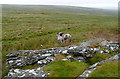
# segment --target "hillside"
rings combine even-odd
[[[117,11],[107,10],[100,9],[96,9],[81,7],[62,6],[58,6],[46,5],[47,6],[39,5],[2,5],[3,12],[2,17],[2,48],[3,48],[2,52],[3,72],[3,76],[5,76],[8,72],[8,70],[10,69],[6,68],[6,55],[13,51],[22,50],[37,50],[51,48],[58,47],[62,47],[70,45],[78,44],[85,41],[89,40],[92,38],[98,37],[99,38],[103,38],[110,41],[118,41],[118,32]],[[72,43],[60,44],[57,39],[56,35],[58,32],[69,33],[72,35]]]
[[[33,12],[38,13],[43,12],[41,13],[45,12],[58,13],[62,13],[60,12],[65,13],[82,14],[88,14],[92,15],[90,14],[95,15],[113,15],[117,16],[117,10],[108,10],[93,8],[79,7],[68,6],[64,6],[52,5],[2,5],[3,9],[3,13],[7,11],[9,11],[13,10],[27,12],[25,11],[29,12]]]

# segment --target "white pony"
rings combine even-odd
[[[71,35],[69,34],[65,34],[61,32],[59,32],[57,33],[58,41],[60,41],[60,43],[64,43],[66,41],[71,42]]]

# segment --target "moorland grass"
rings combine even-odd
[[[119,69],[118,71],[118,65],[119,67],[118,63],[120,60],[116,60],[112,61],[109,61],[105,63],[100,66],[98,66],[96,70],[91,73],[89,77],[95,77],[92,79],[96,79],[96,77],[100,78],[98,77],[103,78],[107,78],[105,79],[109,78],[107,77],[117,79],[119,75],[118,76],[119,72],[118,74]],[[115,77],[117,78],[114,78]]]
[[[61,60],[57,60],[57,61],[52,62],[49,64],[43,67],[43,68],[45,71],[49,71],[50,73],[49,77],[58,77],[56,78],[61,77],[76,77],[82,73],[89,65],[87,63],[75,61],[71,61],[69,60],[65,61]]]
[[[94,64],[101,61],[106,59],[110,57],[111,57],[111,55],[107,53],[95,53],[92,58],[88,59],[88,63],[90,64]]]
[[[70,6],[68,10],[61,6],[55,8],[55,6],[37,6],[9,5],[3,5],[2,24],[2,51],[3,75],[4,77],[7,73],[9,69],[7,68],[6,67],[6,55],[11,52],[13,51],[20,50],[36,50],[55,47],[61,46],[65,46],[70,45],[70,44],[59,44],[57,40],[56,33],[62,31],[60,32],[69,33],[72,35],[72,42],[71,44],[77,44],[83,41],[85,41],[91,39],[91,38],[85,36],[93,33],[96,31],[100,31],[100,34],[106,35],[106,36],[110,34],[116,35],[117,27],[117,16],[113,15],[112,17],[111,13],[114,14],[115,12],[99,10],[86,8],[76,9],[71,7]],[[99,33],[97,36],[99,37]],[[95,11],[97,12],[92,12]]]

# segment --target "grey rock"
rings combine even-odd
[[[6,54],[7,60],[7,67],[13,68],[14,67],[19,67],[28,65],[37,63],[41,63],[40,64],[44,62],[44,63],[47,62],[46,65],[49,61],[50,62],[54,60],[46,59],[48,57],[54,56],[53,57],[58,54],[71,55],[75,56],[79,56],[83,57],[87,59],[88,58],[93,57],[92,54],[97,53],[110,53],[110,51],[115,51],[115,53],[118,48],[119,50],[119,43],[115,41],[107,41],[105,40],[100,43],[101,46],[105,46],[105,49],[101,50],[101,47],[95,48],[91,48],[87,46],[89,46],[94,42],[100,40],[104,40],[101,38],[96,38],[94,39],[93,39],[89,41],[87,41],[77,45],[73,45],[66,47],[59,47],[46,49],[38,50],[26,50],[22,51],[22,50],[11,53],[7,55]],[[80,59],[82,60],[76,58],[76,57],[73,58],[74,57],[70,57],[72,58],[78,61],[84,61],[84,59]],[[69,59],[71,58],[66,58]],[[41,61],[42,60],[44,61]]]
[[[110,51],[109,50],[105,50],[105,53],[110,53]]]
[[[115,41],[107,41],[105,40],[98,44],[102,45],[96,48],[90,48],[89,46],[96,41],[100,40],[104,40],[101,38],[96,38],[89,41],[83,42],[81,44],[68,46],[69,47],[59,47],[46,49],[38,50],[22,50],[13,52],[7,55],[6,54],[7,59],[6,64],[8,65],[6,66],[11,68],[24,66],[32,64],[36,64],[37,63],[41,65],[39,66],[43,66],[46,65],[55,60],[54,57],[55,56],[58,54],[61,54],[68,55],[67,58],[68,59],[62,59],[64,60],[68,60],[73,59],[77,61],[78,61],[86,62],[87,59],[94,56],[91,56],[95,53],[110,53],[110,51],[113,51],[117,53],[117,51],[115,50],[119,49],[119,43]],[[47,74],[43,73],[45,71],[42,71],[39,67],[38,69],[24,70],[17,69],[15,70],[16,69],[11,69],[9,74],[8,75],[8,76],[21,77],[27,77],[34,76],[41,77],[45,77],[46,75]],[[108,61],[112,61],[115,60],[120,59],[120,55],[116,55],[100,62],[98,62],[90,66],[89,69],[84,72],[81,76],[82,77],[88,77],[91,72],[95,69],[97,65],[100,65]],[[101,49],[101,46],[103,46],[106,48],[102,49]],[[41,74],[42,73],[44,74]]]
[[[115,55],[102,61],[98,63],[101,64],[102,64],[108,61],[119,60],[120,58],[120,54],[116,55]]]
[[[109,43],[114,44],[119,44],[119,42],[115,41],[109,41]]]
[[[93,57],[93,55],[91,54],[87,54],[86,57],[89,58]]]
[[[77,78],[77,79],[80,78],[86,78],[97,68],[93,68],[93,69],[86,70],[82,73],[83,74],[78,77]]]
[[[20,78],[27,77],[47,77],[48,73],[42,70],[43,69],[39,67],[37,68],[24,70],[18,69],[11,69],[7,76],[4,77],[16,77]]]
[[[21,53],[18,51],[16,51],[11,53],[5,56],[8,58],[11,57],[16,57]]]
[[[42,54],[42,56],[47,57],[53,55],[51,54]]]
[[[109,44],[109,42],[105,40],[106,41],[103,41],[99,44],[102,46],[110,45]]]
[[[98,50],[97,53],[104,53],[104,51],[102,50]]]
[[[99,63],[96,63],[90,66],[89,67],[89,68],[93,68],[97,66]]]
[[[84,42],[80,44],[82,47],[88,47],[89,46],[94,42],[100,40],[104,40],[101,38],[96,38],[89,41],[85,42]]]
[[[69,60],[67,59],[60,59],[64,61]]]
[[[47,58],[43,60],[39,60],[37,63],[43,66],[55,60],[54,59],[53,57],[47,57]]]
[[[73,57],[69,55],[68,57],[67,55],[67,59],[69,59],[73,58]]]
[[[85,79],[95,70],[97,66],[102,64],[108,61],[111,61],[120,59],[120,54],[116,55],[115,55],[100,62],[98,62],[90,66],[88,66],[90,67],[86,70],[80,75],[75,79],[78,79],[85,78]]]
[[[74,57],[70,56],[72,57],[67,57],[68,60],[72,60],[71,59],[81,62],[82,60],[82,62],[86,62],[86,60],[82,57]]]
[[[109,59],[104,61],[109,61],[116,60],[120,59],[120,55],[116,55],[114,56],[113,56],[109,58],[107,58]]]
[[[106,62],[104,60],[100,62],[97,64],[102,64]]]
[[[64,50],[63,52],[62,50],[62,54],[68,54],[68,50]]]
[[[14,57],[12,60],[12,58],[8,60],[10,61],[7,61],[7,66],[11,68],[14,67],[19,67],[23,66],[37,63],[37,61],[47,58],[44,56],[42,56],[38,54],[39,55],[28,56],[30,55],[21,57],[20,58],[15,60]]]

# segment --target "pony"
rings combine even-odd
[[[65,41],[71,42],[71,35],[70,34],[66,34],[61,32],[58,32],[57,35],[58,38],[56,39],[61,43],[67,42]]]

